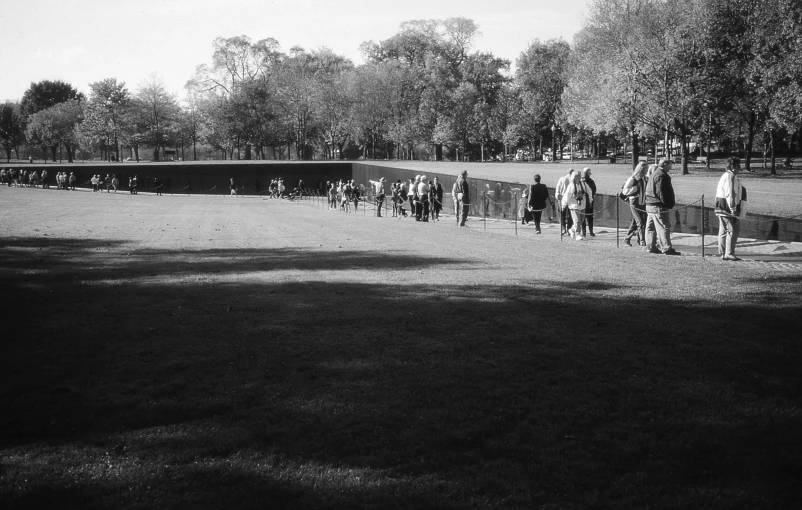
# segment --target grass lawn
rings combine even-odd
[[[459,227],[447,219],[429,224],[331,212],[302,203],[222,197],[157,197],[0,188],[0,308],[4,317],[0,359],[0,507],[13,508],[799,508],[802,502],[799,474],[802,470],[802,274],[766,264],[658,256],[594,243],[560,242],[557,235],[518,237]]]

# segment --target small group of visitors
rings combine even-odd
[[[674,249],[671,240],[669,211],[675,206],[675,194],[669,173],[672,167],[672,162],[666,158],[662,158],[657,164],[649,165],[645,162],[639,162],[631,175],[625,182],[622,188],[621,194],[630,205],[632,219],[624,241],[627,246],[632,246],[632,238],[636,237],[636,242],[650,253],[669,255],[680,255],[680,252]]]
[[[592,237],[596,236],[593,230],[594,224],[593,218],[594,214],[593,209],[596,196],[596,183],[591,177],[592,173],[591,169],[586,167],[580,173],[573,169],[569,169],[567,174],[559,179],[555,188],[555,197],[560,208],[561,235],[566,234],[578,241],[583,240],[588,234]]]
[[[410,211],[415,220],[423,222],[439,221],[443,203],[444,189],[438,178],[429,179],[426,175],[417,175],[406,183],[399,179],[391,185],[391,194],[393,205],[392,217],[408,217],[404,204],[408,201]]]
[[[108,194],[113,188],[115,195],[119,187],[119,181],[115,174],[107,174],[104,178],[99,175],[94,175],[90,180],[93,188],[93,192],[102,192],[104,188]],[[160,182],[156,189],[159,195],[161,190]]]
[[[41,176],[36,170],[29,170],[9,168],[2,167],[0,170],[0,185],[5,184],[9,187],[37,187],[40,185],[44,188],[49,188],[48,175],[46,170],[42,170]]]
[[[362,199],[363,191],[363,186],[357,186],[353,179],[333,181],[326,181],[326,192],[329,208],[331,210],[345,211],[347,213],[351,213],[351,204],[353,204],[353,212],[357,213],[359,203]]]

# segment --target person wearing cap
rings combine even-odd
[[[368,182],[373,186],[376,206],[376,217],[382,217],[382,209],[385,196],[384,187],[385,182],[385,178],[383,177],[376,181],[371,180]]]
[[[718,251],[723,261],[739,261],[734,252],[740,231],[740,220],[742,193],[742,186],[737,175],[740,171],[740,159],[732,157],[728,159],[727,169],[720,179],[717,186],[715,212],[719,219]]]
[[[582,235],[585,236],[589,235],[595,237],[593,230],[594,217],[593,212],[596,194],[596,186],[595,182],[591,177],[592,172],[590,168],[586,167],[582,169],[582,180],[588,192],[588,199],[585,211],[585,220],[582,226]]]
[[[651,253],[670,255],[679,255],[680,253],[673,248],[670,235],[670,220],[669,213],[675,204],[675,195],[670,176],[668,174],[671,168],[671,161],[666,158],[662,158],[651,176],[647,182],[645,200],[647,214],[646,233],[646,249]],[[659,251],[657,247],[658,241],[660,246]]]
[[[541,183],[541,176],[538,174],[534,174],[534,180],[535,184],[531,185],[530,184],[528,196],[528,209],[531,213],[536,227],[536,234],[541,234],[541,222],[542,212],[547,208],[546,204],[547,200],[550,201],[549,193],[546,185]]]
[[[463,170],[455,184],[457,203],[457,208],[456,208],[458,224],[460,226],[467,226],[465,225],[470,205],[469,185],[467,179],[468,174],[466,170]]]
[[[97,192],[98,190],[99,176],[94,174],[90,181],[93,187],[93,192]]]

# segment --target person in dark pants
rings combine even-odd
[[[646,246],[645,237],[645,226],[647,218],[644,200],[646,183],[644,176],[647,170],[647,162],[639,162],[633,173],[627,180],[624,185],[621,193],[626,197],[629,204],[632,216],[632,220],[624,241],[627,246],[632,246],[631,239],[636,236],[636,242],[641,246]]]
[[[423,175],[418,186],[418,193],[420,206],[420,220],[427,223],[429,220],[430,207],[429,198],[431,190],[427,180],[427,176]]]
[[[375,200],[376,208],[376,217],[382,217],[382,210],[385,197],[385,193],[384,188],[385,179],[383,176],[379,181],[375,181],[371,180],[369,181],[373,188]]]
[[[586,167],[582,171],[582,180],[592,193],[588,193],[590,198],[587,202],[585,212],[585,221],[582,226],[582,233],[584,237],[589,233],[590,236],[595,237],[593,230],[594,217],[593,214],[596,192],[596,185],[594,181],[591,177],[591,169]]]
[[[563,196],[567,188],[573,181],[573,175],[576,171],[571,167],[566,175],[559,179],[555,188],[555,198],[560,208],[560,212],[562,232],[560,233],[566,233],[573,227],[573,221],[569,210],[562,206]]]
[[[541,183],[541,176],[535,173],[534,178],[535,184],[531,185],[529,190],[528,209],[530,210],[534,220],[536,229],[536,234],[541,234],[541,221],[542,213],[546,208],[546,202],[550,200],[549,193],[546,185]]]
[[[465,223],[468,213],[470,205],[469,185],[467,179],[468,172],[465,169],[459,176],[455,185],[455,189],[457,189],[457,208],[458,222],[459,226],[466,226]]]
[[[439,180],[436,176],[431,187],[430,203],[432,211],[432,219],[438,221],[439,221],[439,214],[442,209],[443,193],[443,188],[441,184],[440,185]]]

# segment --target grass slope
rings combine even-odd
[[[724,264],[695,257],[666,257],[543,236],[528,239],[459,228],[449,222],[429,223],[339,214],[302,204],[251,199],[154,197],[0,189],[0,306],[5,316],[0,358],[0,503],[3,507],[118,508],[565,508],[698,507],[791,508],[802,504],[798,481],[802,460],[802,403],[800,399],[800,275],[759,264]]]

